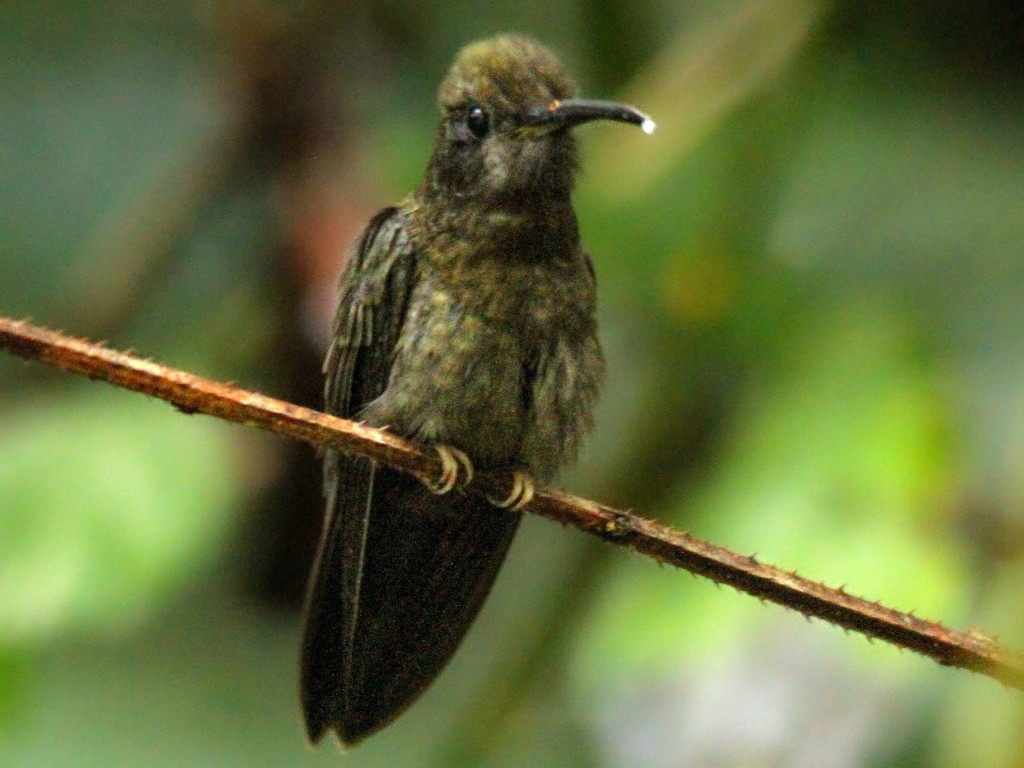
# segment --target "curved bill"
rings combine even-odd
[[[531,110],[525,117],[524,121],[527,125],[546,126],[553,128],[569,128],[589,121],[601,119],[611,120],[638,125],[646,134],[652,134],[657,126],[649,116],[632,106],[624,103],[599,100],[573,98],[569,99],[552,101],[549,105]]]

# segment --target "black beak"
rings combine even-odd
[[[584,99],[566,99],[553,101],[545,107],[535,108],[526,114],[523,121],[525,125],[538,126],[549,126],[553,129],[562,128],[570,128],[589,121],[603,119],[628,123],[640,126],[644,132],[650,134],[654,132],[656,125],[652,119],[631,105],[608,101]]]

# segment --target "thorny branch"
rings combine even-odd
[[[981,673],[1024,692],[1024,657],[978,631],[960,632],[854,596],[712,544],[666,526],[555,489],[539,489],[526,510],[595,535],[608,542],[625,547],[757,597],[889,643],[928,656],[940,663]],[[21,321],[0,317],[0,347],[27,360],[37,360],[167,401],[185,413],[201,413],[271,431],[317,445],[362,455],[403,471],[436,476],[442,469],[437,457],[419,445],[387,432],[204,378]],[[506,472],[480,472],[475,478],[470,489],[497,497],[505,497],[513,479]]]

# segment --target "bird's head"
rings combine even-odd
[[[457,199],[501,203],[523,198],[567,198],[571,191],[576,165],[576,146],[570,130],[576,125],[600,118],[636,124],[651,132],[655,124],[630,105],[576,98],[577,87],[557,58],[549,50],[527,37],[504,35],[467,45],[458,55],[439,89],[438,100],[441,117],[436,144],[428,172],[426,194],[439,194],[453,201]]]

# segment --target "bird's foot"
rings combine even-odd
[[[512,488],[507,498],[500,501],[487,496],[488,501],[498,507],[515,511],[520,511],[531,502],[535,493],[535,484],[533,479],[525,472],[516,469],[513,474],[513,481]]]
[[[458,483],[460,465],[465,475],[465,480],[461,485],[467,485],[473,479],[474,471],[470,458],[463,451],[444,444],[434,444],[434,448],[438,453],[442,467],[440,477],[434,478],[423,475],[416,475],[432,493],[440,495],[450,492]]]

